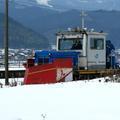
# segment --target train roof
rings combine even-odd
[[[93,35],[102,35],[106,36],[108,34],[102,31],[99,32],[92,30],[78,29],[79,30],[75,29],[70,29],[72,30],[62,31],[56,33],[57,36],[64,35],[76,35],[80,34]]]

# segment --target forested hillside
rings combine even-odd
[[[16,10],[11,9],[10,15],[17,21],[18,21],[25,26],[37,32],[46,36],[51,44],[55,44],[55,34],[57,31],[66,29],[70,27],[74,27],[81,26],[81,21],[80,10],[71,10],[62,12],[58,11],[51,10],[46,8],[32,7],[28,7],[30,8],[18,9],[14,9]],[[120,15],[120,11],[114,11],[99,10],[95,11],[86,11],[87,15],[85,18],[85,25],[88,29],[92,29],[93,28],[98,31],[104,30],[103,31],[108,33],[108,35],[107,39],[108,39],[112,40],[117,48],[120,48],[120,41],[119,43],[120,37],[120,33],[119,35],[120,27],[120,21],[119,23]]]
[[[31,48],[35,49],[33,48],[38,49],[49,48],[49,43],[46,37],[45,37],[39,33],[35,32],[29,28],[25,27],[21,24],[10,18],[9,21],[10,22],[9,27],[9,43],[10,47],[15,48]],[[0,47],[3,47],[3,43],[4,37],[3,39],[4,31],[3,33],[4,27],[4,15],[2,14],[0,14]]]

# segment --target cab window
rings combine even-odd
[[[82,50],[82,45],[83,47],[82,43],[83,45],[83,40],[79,38],[67,38],[63,39],[59,39],[59,50]]]
[[[102,38],[91,38],[90,41],[90,48],[93,49],[100,50],[104,49],[104,39]]]

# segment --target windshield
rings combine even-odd
[[[83,40],[80,38],[66,38],[62,39],[59,39],[59,50],[82,50],[82,45],[83,47],[82,43],[83,45]]]

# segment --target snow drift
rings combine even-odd
[[[91,83],[81,82],[71,82],[67,83],[61,83],[52,85],[39,85],[21,86],[10,88],[6,88],[0,89],[0,119],[3,120],[41,120],[39,119],[48,120],[119,120],[120,118],[119,114],[120,108],[120,103],[119,105],[120,97],[119,93],[120,89],[120,85],[117,83],[103,83],[95,82]]]

